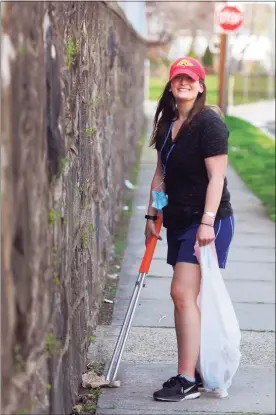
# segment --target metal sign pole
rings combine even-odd
[[[228,37],[227,33],[234,32],[238,30],[242,24],[243,20],[243,15],[240,9],[236,5],[232,5],[225,0],[223,2],[216,5],[215,8],[214,19],[214,23],[215,31],[220,33],[220,45],[219,68],[219,85],[218,104],[224,114],[227,112],[228,94],[228,51]]]

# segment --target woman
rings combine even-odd
[[[163,208],[163,224],[167,229],[167,237],[168,249],[167,262],[173,266],[174,273],[171,286],[171,294],[175,310],[175,325],[178,349],[178,374],[164,383],[162,388],[153,394],[155,400],[174,401],[198,398],[200,394],[198,389],[200,377],[195,370],[199,355],[200,343],[200,313],[197,303],[201,278],[200,267],[194,253],[194,247],[197,242],[201,246],[215,242],[220,269],[225,268],[229,247],[234,233],[234,221],[226,179],[228,143],[228,129],[219,114],[212,108],[205,105],[206,98],[205,73],[204,69],[198,61],[188,56],[175,60],[171,67],[169,79],[158,105],[155,116],[151,143],[157,150],[157,166],[152,181],[145,233],[147,243],[152,236],[162,239],[156,232],[155,225],[158,209]]]

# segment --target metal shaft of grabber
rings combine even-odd
[[[112,357],[106,377],[106,381],[114,380],[116,374],[113,374],[112,379],[111,378],[112,369],[115,361],[118,349],[121,357],[123,352],[126,341],[126,337],[128,334],[135,310],[135,303],[137,304],[138,299],[142,286],[141,280],[143,275],[145,276],[145,274],[139,274],[135,284],[135,287],[131,298],[123,324],[120,331]],[[119,349],[122,338],[123,342],[121,348]],[[118,371],[119,365],[117,361],[116,367]],[[125,337],[123,338],[125,331],[126,331]]]
[[[127,339],[130,329],[133,318],[145,277],[148,273],[157,241],[157,237],[152,237],[147,246],[140,266],[139,271],[138,277],[136,281],[135,286],[128,308],[117,342],[115,347],[109,367],[106,377],[106,381],[110,381],[111,377],[112,370],[118,351],[119,353],[116,365],[112,377],[112,381],[114,381],[117,373]],[[159,214],[156,223],[156,231],[159,235],[162,225],[162,214]]]
[[[121,360],[122,356],[125,346],[129,333],[137,305],[143,284],[144,279],[146,275],[147,274],[138,274],[141,275],[141,279],[139,283],[137,295],[135,299],[134,303],[129,319],[126,329],[125,336],[123,337],[123,341],[120,349],[117,362],[114,371],[111,381],[114,381],[116,377]]]

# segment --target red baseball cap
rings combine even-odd
[[[170,81],[176,76],[181,74],[185,74],[192,78],[194,81],[198,81],[200,79],[205,80],[205,76],[206,76],[204,68],[199,61],[194,58],[190,57],[182,57],[173,62],[170,69],[169,79]]]

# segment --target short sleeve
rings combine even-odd
[[[209,108],[204,116],[202,128],[201,145],[202,153],[204,158],[212,157],[218,155],[228,154],[228,146],[229,130],[224,122],[216,112]]]

